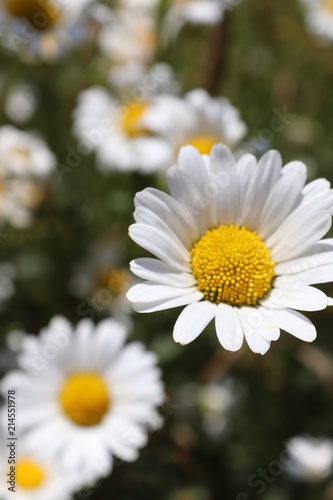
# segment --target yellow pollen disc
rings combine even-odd
[[[190,137],[185,141],[183,142],[181,146],[190,145],[194,147],[198,150],[200,154],[205,154],[209,155],[211,150],[214,145],[220,143],[221,139],[218,138],[213,136],[207,135],[198,135]]]
[[[130,282],[131,277],[129,273],[125,268],[115,267],[104,267],[99,272],[96,279],[95,286],[96,291],[99,291],[103,289],[107,289],[114,295],[118,295],[126,290]]]
[[[133,138],[138,137],[136,136],[151,134],[143,125],[141,120],[144,113],[147,109],[148,105],[146,102],[130,101],[124,107],[121,117],[121,124],[124,131],[128,137]]]
[[[22,20],[28,20],[36,30],[44,30],[50,28],[58,22],[61,16],[60,8],[51,0],[4,0],[4,6],[8,13],[13,16],[18,18],[22,18]]]
[[[36,462],[29,459],[18,461],[15,472],[17,485],[21,487],[30,489],[37,488],[43,482],[45,475],[43,470],[40,465]]]
[[[275,275],[273,270],[275,263],[271,260],[269,252],[261,238],[255,231],[248,231],[245,227],[223,225],[218,228],[208,231],[193,247],[191,251],[193,275],[197,280],[198,289],[204,293],[205,299],[216,303],[225,302],[233,306],[254,305],[271,287],[272,281]]]
[[[61,391],[60,395],[60,399],[63,411],[72,421],[81,426],[91,426],[96,425],[102,420],[108,409],[110,404],[110,400],[106,384],[100,376],[94,373],[76,373],[68,378]]]
[[[328,10],[333,13],[333,0],[324,0],[324,7]]]

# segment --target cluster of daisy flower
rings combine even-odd
[[[0,78],[5,122],[0,128],[0,219],[3,226],[22,231],[35,225],[34,213],[48,197],[48,185],[53,196],[58,196],[51,181],[59,162],[38,127],[30,127],[30,121],[41,106],[37,72],[58,63],[80,48],[91,48],[98,75],[79,82],[66,121],[72,117],[70,139],[93,163],[89,176],[102,177],[105,184],[119,176],[126,183],[138,180],[143,187],[134,198],[134,223],[129,226],[129,238],[116,237],[116,231],[98,236],[87,246],[83,256],[68,264],[71,274],[65,289],[80,302],[75,313],[86,317],[73,324],[62,315],[50,315],[49,322],[38,334],[13,330],[6,343],[15,345],[15,368],[6,371],[0,383],[2,398],[15,393],[16,417],[15,439],[8,436],[8,407],[3,403],[0,409],[0,449],[10,448],[7,455],[0,454],[0,500],[10,499],[15,488],[17,500],[65,500],[109,476],[117,463],[136,461],[150,434],[162,426],[161,405],[167,400],[157,353],[140,339],[126,342],[130,332],[142,321],[140,315],[182,308],[178,317],[172,312],[174,348],[192,343],[205,331],[217,348],[236,353],[245,343],[253,353],[265,355],[283,331],[307,343],[316,340],[317,329],[304,312],[321,311],[333,305],[333,298],[315,286],[333,281],[333,239],[325,237],[331,227],[333,212],[333,191],[324,177],[307,183],[307,166],[301,161],[284,162],[279,152],[269,149],[259,159],[243,150],[248,127],[240,110],[226,96],[216,95],[197,85],[185,92],[175,67],[163,61],[159,54],[171,46],[186,24],[221,25],[227,13],[242,2],[238,0],[171,0],[166,6],[157,0],[118,0],[112,7],[96,0],[4,0],[0,7],[0,41],[10,56],[36,70],[36,83],[19,82],[7,93]],[[232,425],[231,417],[245,389],[235,378],[214,376],[209,380],[183,383],[174,396],[185,420],[188,410],[198,412],[201,429],[214,443],[224,440]],[[286,440],[286,473],[297,480],[313,482],[325,480],[333,471],[333,440],[299,435]],[[321,37],[332,38],[333,1],[302,1],[310,16],[309,28]],[[0,309],[14,294],[15,267],[9,262],[0,263]],[[179,421],[173,440],[181,446],[188,437]],[[13,469],[7,459],[18,438],[19,443]],[[127,222],[132,205],[129,211],[120,195],[120,210]],[[125,249],[131,238],[136,245],[133,255]],[[83,161],[70,145],[71,154]]]

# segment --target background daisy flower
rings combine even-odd
[[[179,155],[178,164],[170,169],[167,174],[170,195],[149,188],[136,195],[135,224],[130,227],[129,234],[134,241],[157,257],[137,259],[131,262],[132,272],[146,281],[131,288],[127,295],[137,312],[150,312],[186,305],[175,325],[173,335],[176,342],[187,344],[195,339],[214,318],[218,340],[224,348],[233,351],[240,349],[244,336],[252,351],[263,354],[268,350],[272,341],[278,339],[282,329],[303,340],[310,342],[316,338],[316,329],[305,316],[294,310],[313,311],[324,309],[333,302],[326,294],[310,285],[331,281],[333,276],[331,239],[320,241],[330,228],[333,209],[333,193],[325,178],[314,181],[305,186],[306,166],[296,160],[283,167],[279,152],[271,151],[264,155],[258,163],[253,155],[244,155],[236,162],[229,149],[222,144],[214,147],[209,157],[200,155],[197,150],[189,146],[182,149]]]
[[[111,319],[104,320],[95,327],[90,320],[81,320],[74,331],[66,319],[56,316],[47,328],[42,331],[40,337],[27,336],[22,343],[22,351],[18,358],[18,364],[23,371],[9,372],[2,381],[2,391],[15,387],[17,398],[17,416],[20,433],[41,458],[57,460],[60,466],[71,472],[75,478],[82,478],[88,482],[93,482],[100,476],[108,475],[112,469],[113,455],[125,461],[133,461],[138,457],[138,449],[147,443],[147,431],[159,427],[161,420],[155,408],[164,401],[164,394],[156,355],[146,351],[141,343],[137,342],[123,346],[128,331],[123,324]]]
[[[236,147],[246,134],[247,128],[240,116],[239,110],[232,105],[226,97],[212,98],[207,91],[199,88],[187,93],[183,98],[175,96],[165,95],[157,96],[148,110],[145,118],[145,122],[149,128],[164,137],[170,146],[172,156],[175,162],[181,146],[192,145],[202,154],[209,154],[214,144],[223,143],[232,148]]]
[[[333,0],[300,0],[305,10],[305,21],[309,31],[321,38],[323,42],[333,42]]]
[[[75,489],[79,488],[79,484],[69,472],[60,467],[58,461],[50,460],[41,460],[33,449],[26,446],[24,440],[20,438],[19,443],[15,442],[15,462],[8,463],[8,459],[7,454],[3,453],[0,456],[0,494],[1,500],[9,500],[13,498],[17,500],[70,500]],[[0,443],[2,450],[8,450],[7,446],[10,442],[2,436]],[[14,470],[14,473],[11,478],[10,473]],[[9,489],[14,487],[14,491]],[[10,469],[11,466],[15,468]]]
[[[286,443],[286,447],[288,451],[289,457],[287,464],[287,471],[294,479],[307,482],[313,482],[325,480],[332,472],[333,464],[333,443],[331,439],[325,438],[318,438],[310,436],[296,436],[289,439]]]

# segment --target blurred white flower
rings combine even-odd
[[[83,23],[79,22],[84,10],[92,0],[72,0],[68,3],[64,0],[4,0],[0,6],[0,36],[3,45],[12,50],[21,54],[27,63],[41,58],[46,61],[52,61],[60,56],[67,49],[83,38],[86,34]]]
[[[56,159],[54,155],[50,150],[44,140],[32,133],[19,130],[9,125],[5,125],[0,128],[0,176],[7,175],[14,175],[18,177],[27,177],[31,176],[38,177],[44,177],[52,172],[56,164]]]
[[[145,117],[147,127],[162,136],[169,144],[174,162],[181,146],[192,145],[202,154],[209,154],[214,144],[223,143],[230,147],[234,148],[245,135],[247,131],[247,127],[241,119],[239,110],[230,104],[229,100],[224,97],[216,98],[211,96],[203,89],[196,89],[186,94],[184,98],[168,95],[162,95],[155,98]]]
[[[320,481],[326,478],[332,473],[333,461],[333,442],[331,439],[323,438],[317,438],[310,436],[296,436],[288,440],[286,444],[290,459],[287,463],[287,472],[296,479],[311,482]]]
[[[150,105],[150,99],[131,100],[123,104],[113,99],[108,91],[101,87],[93,87],[79,94],[77,107],[74,111],[74,133],[80,140],[80,146],[92,151],[96,151],[98,168],[103,171],[117,170],[128,171],[138,170],[144,173],[154,172],[163,168],[171,161],[169,145],[162,139],[154,135],[144,124],[144,117]]]
[[[196,339],[211,321],[215,320],[215,329],[221,345],[228,350],[236,351],[241,348],[244,338],[253,352],[264,354],[279,337],[281,328],[302,340],[312,342],[316,337],[316,330],[313,324],[297,310],[309,311],[322,310],[333,304],[333,299],[311,285],[333,281],[333,239],[322,239],[331,227],[333,210],[333,193],[327,180],[319,179],[306,185],[307,169],[301,161],[294,161],[282,167],[282,159],[278,151],[269,151],[258,162],[254,156],[245,153],[237,162],[229,149],[223,144],[213,146],[210,156],[202,155],[192,146],[185,146],[180,151],[177,164],[168,170],[167,179],[171,195],[149,187],[135,196],[135,222],[129,229],[130,238],[158,258],[140,258],[131,262],[131,271],[144,281],[130,289],[127,295],[137,312],[146,313],[185,306],[175,324],[173,335],[175,341],[185,345]]]
[[[40,205],[44,198],[44,192],[43,187],[36,182],[26,178],[16,178],[2,177],[0,172],[0,221],[5,223],[5,221],[18,228],[26,228],[31,224],[33,217],[33,211]]]
[[[201,25],[213,25],[218,23],[223,19],[226,9],[232,7],[233,0],[230,1],[226,0],[171,0],[169,8],[163,20],[162,29],[162,38],[166,41],[175,37],[186,23]],[[239,0],[235,0],[235,4],[239,4]]]
[[[132,307],[126,296],[129,287],[133,284],[133,276],[130,272],[127,265],[124,265],[124,245],[113,235],[97,242],[89,248],[87,258],[75,265],[69,286],[70,290],[73,295],[84,299],[97,311],[102,311],[110,313],[113,317],[123,321],[129,324],[129,316],[132,312]],[[84,311],[89,313],[90,311],[86,303],[82,303],[78,312]]]
[[[107,57],[112,65],[118,67],[127,68],[128,73],[134,66],[142,67],[142,72],[153,61],[155,54],[157,41],[156,22],[153,16],[140,11],[125,8],[116,10],[110,12],[111,19],[102,27],[98,37],[98,43],[101,50]]]
[[[321,38],[322,42],[328,43],[333,41],[333,0],[299,0],[305,9],[305,21],[308,28],[311,32]]]
[[[113,455],[125,461],[134,461],[138,456],[138,450],[147,443],[147,431],[161,427],[161,418],[155,408],[164,401],[164,390],[160,378],[160,371],[157,367],[157,355],[147,351],[139,341],[123,346],[127,335],[127,329],[122,323],[108,318],[96,326],[89,320],[81,320],[75,329],[65,318],[59,316],[52,319],[48,327],[42,330],[39,337],[29,335],[24,339],[21,353],[18,357],[19,371],[9,372],[2,381],[1,388],[4,392],[14,387],[16,391],[17,425],[28,446],[32,446],[41,459],[57,459],[58,463],[76,478],[92,485],[98,477],[108,475],[112,469]],[[6,424],[7,414],[4,410],[2,424]]]
[[[25,84],[18,84],[10,88],[9,93],[6,98],[5,105],[5,112],[7,117],[11,120],[19,124],[24,123],[30,119],[34,113],[37,107],[38,102],[37,99],[37,88],[31,85]]]
[[[5,440],[4,436],[0,440],[1,450],[8,450],[7,455],[3,452],[0,456],[0,496],[1,500],[35,500],[70,500],[72,497],[71,493],[80,486],[79,484],[66,469],[60,468],[57,460],[41,460],[37,455],[32,447],[26,447],[24,440],[20,437],[15,443],[16,458],[14,465],[8,463],[8,457],[10,452],[10,448],[6,448],[9,444],[11,440]],[[14,466],[14,470],[9,468]],[[12,476],[9,475],[13,472]]]
[[[203,415],[203,428],[210,436],[218,436],[222,434],[225,429],[228,422],[228,414],[235,401],[238,396],[237,388],[233,380],[226,380],[224,381],[211,383],[199,388],[197,396],[197,401]]]

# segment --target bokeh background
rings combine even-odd
[[[131,500],[315,500],[333,499],[333,478],[313,483],[297,482],[286,474],[285,467],[270,465],[280,461],[288,437],[301,434],[333,438],[333,393],[332,310],[310,313],[319,333],[314,344],[306,344],[284,333],[264,357],[252,353],[245,344],[240,352],[230,353],[221,349],[212,326],[192,344],[183,347],[172,342],[172,329],[178,312],[173,310],[144,315],[134,314],[125,316],[132,326],[131,339],[139,339],[159,355],[168,399],[161,410],[164,420],[164,427],[151,435],[149,443],[134,464],[117,462],[112,474],[93,489],[82,492],[76,498]],[[225,14],[223,21],[211,26],[187,24],[169,44],[157,43],[156,60],[171,64],[183,93],[201,86],[216,96],[226,96],[240,110],[249,132],[239,149],[261,156],[269,148],[279,149],[285,162],[302,159],[308,167],[309,180],[324,176],[333,181],[333,148],[332,143],[333,113],[333,45],[322,42],[306,28],[302,6],[295,0],[244,0]],[[146,253],[128,239],[127,228],[133,221],[133,200],[136,192],[148,186],[166,190],[165,175],[116,172],[102,173],[96,169],[95,154],[82,155],[76,167],[60,176],[55,171],[45,183],[43,200],[28,228],[20,229],[4,222],[0,229],[0,258],[16,268],[15,293],[0,306],[1,375],[15,365],[15,355],[20,335],[9,335],[13,330],[37,334],[55,314],[62,314],[75,323],[86,316],[97,322],[118,310],[116,299],[131,280],[127,262]],[[94,85],[109,87],[107,82],[108,62],[96,45],[97,23],[93,23],[88,36],[56,62],[27,62],[4,46],[0,47],[0,125],[12,124],[23,130],[36,130],[42,135],[57,158],[58,166],[65,165],[69,147],[76,151],[77,140],[72,133],[72,114],[81,91]],[[37,108],[27,123],[17,125],[6,112],[6,102],[13,87],[22,82],[34,86]],[[277,116],[284,117],[278,131],[272,129],[272,120]],[[265,468],[269,479],[264,480],[257,474]],[[162,3],[159,8],[161,19],[167,7]],[[325,286],[325,290],[332,296],[333,286]]]

